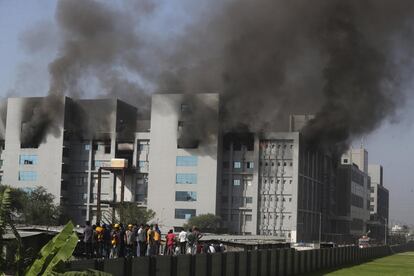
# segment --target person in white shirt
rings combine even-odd
[[[146,232],[143,224],[141,224],[139,230],[138,230],[136,239],[137,241],[137,256],[145,256],[146,250]]]
[[[186,254],[186,246],[187,232],[183,229],[179,234],[178,236],[180,248],[180,253],[182,254]]]

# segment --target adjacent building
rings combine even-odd
[[[190,217],[208,213],[219,215],[229,233],[247,235],[266,235],[290,242],[347,241],[367,232],[366,225],[373,213],[385,218],[384,188],[368,167],[368,153],[362,149],[352,149],[338,161],[323,150],[311,148],[302,137],[301,130],[314,116],[310,115],[290,116],[290,129],[285,132],[264,131],[260,133],[239,132],[223,133],[220,124],[221,120],[219,94],[153,94],[150,121],[139,118],[137,108],[116,99],[84,100],[63,99],[60,127],[52,133],[48,134],[40,144],[22,143],[22,132],[28,119],[45,98],[9,98],[7,104],[7,117],[1,154],[3,183],[29,190],[41,185],[55,196],[56,202],[62,205],[76,223],[97,219],[98,178],[101,171],[101,220],[111,222],[117,215],[113,208],[121,202],[130,202],[154,210],[156,214],[154,221],[160,225],[163,231],[171,229],[180,230]],[[111,167],[111,160],[116,158],[124,159],[128,165],[121,171]],[[370,206],[370,196],[379,204],[375,206]],[[374,189],[371,194],[370,174],[374,181]]]
[[[370,216],[369,229],[371,233],[370,236],[379,241],[385,241],[387,233],[389,218],[389,191],[384,187],[383,182],[383,167],[380,165],[370,164],[368,168],[368,172],[371,178],[370,203]]]

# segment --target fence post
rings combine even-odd
[[[225,270],[225,275],[228,276],[236,276],[236,270],[235,272],[237,253],[235,252],[226,252],[228,253],[224,253],[223,259]]]
[[[192,274],[192,267],[196,265],[196,261],[195,258],[194,259],[192,255],[179,255],[175,257],[173,257],[173,268],[174,276],[191,276]]]
[[[294,254],[296,250],[294,249],[285,249],[285,271],[288,276],[293,274],[294,270],[295,263],[294,260]]]
[[[259,276],[261,272],[257,271],[260,269],[260,251],[258,250],[252,250],[254,251],[250,251],[250,276]]]
[[[223,258],[222,260],[223,254],[221,253],[215,253],[209,255],[211,258],[211,275],[209,276],[220,276],[222,275],[223,267]]]
[[[286,271],[286,256],[287,250],[285,249],[281,249],[279,250],[278,251],[278,274],[281,275],[288,275]]]
[[[278,257],[279,250],[275,249],[271,249],[269,255],[270,259],[269,260],[269,275],[274,276],[278,275],[278,271],[279,255]]]

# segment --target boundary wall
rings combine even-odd
[[[98,259],[84,260],[77,260],[66,263],[66,269],[71,270],[79,270],[94,269],[110,273],[115,276],[202,276],[263,276],[286,275],[299,275],[326,269],[333,269],[338,267],[366,262],[373,259],[407,251],[414,250],[414,242],[401,245],[371,247],[362,249],[354,246],[327,248],[298,251],[294,249],[274,249],[208,254],[168,256],[141,257],[129,259],[123,258],[102,260]]]

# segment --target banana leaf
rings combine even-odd
[[[74,226],[72,222],[68,222],[60,233],[56,236],[43,247],[39,253],[38,258],[34,262],[28,269],[25,275],[33,276],[42,275],[50,275],[58,263],[68,260],[72,255],[78,241],[78,237],[73,231]]]

